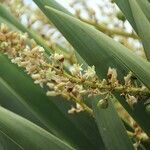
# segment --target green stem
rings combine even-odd
[[[82,106],[84,110],[92,116],[93,116],[93,110],[89,107],[81,100],[77,99],[72,93],[69,93],[70,97],[72,97],[73,101],[77,103]]]
[[[65,72],[64,71],[64,75],[68,78],[70,79],[70,81],[81,84],[88,86],[90,86],[92,88],[98,88],[100,90],[114,91],[122,93],[122,92],[129,93],[138,94],[136,93],[150,94],[150,90],[146,88],[144,89],[143,89],[139,87],[128,87],[121,85],[115,86],[117,87],[113,87],[110,85],[103,85],[100,81],[96,83],[94,83],[91,81],[83,81],[83,80],[72,76]]]
[[[140,141],[147,142],[149,143],[150,142],[150,138],[147,136],[143,136],[142,134],[138,135],[135,134],[135,133],[128,131],[127,132],[128,136],[132,138],[135,138]]]
[[[97,22],[85,19],[79,18],[80,20],[93,26],[100,31],[105,33],[109,35],[118,35],[126,37],[129,37],[135,39],[139,39],[139,38],[136,34],[132,33],[128,33],[123,31],[120,29],[115,29],[117,28],[111,29],[110,29],[104,25],[102,24],[97,23]]]

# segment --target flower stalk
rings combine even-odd
[[[143,86],[141,87],[134,86],[132,82],[132,73],[130,73],[124,77],[124,84],[120,84],[117,78],[117,70],[110,67],[108,69],[107,78],[102,80],[99,79],[96,74],[95,68],[94,66],[90,67],[89,65],[85,71],[80,64],[73,64],[67,71],[64,65],[65,59],[63,55],[57,53],[53,54],[49,57],[45,55],[44,48],[36,44],[34,40],[29,40],[26,34],[22,34],[14,31],[10,31],[6,25],[2,24],[0,28],[0,52],[6,54],[11,60],[11,62],[16,64],[20,67],[23,67],[28,74],[29,74],[34,81],[35,84],[39,84],[42,88],[46,86],[47,92],[47,96],[61,96],[68,100],[72,100],[81,107],[75,108],[76,112],[85,111],[92,115],[92,109],[84,103],[83,98],[85,96],[91,97],[101,95],[106,95],[107,99],[112,96],[113,91],[117,92],[124,96],[127,102],[131,107],[138,102],[138,95],[142,93],[143,94],[150,94],[150,90]]]

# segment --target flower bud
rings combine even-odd
[[[97,105],[99,107],[103,109],[106,109],[108,106],[108,100],[106,99],[103,99],[99,100],[99,101]]]

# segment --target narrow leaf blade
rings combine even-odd
[[[146,56],[149,61],[150,59],[150,48],[149,50],[150,44],[150,30],[146,30],[150,28],[150,21],[149,23],[148,19],[144,13],[141,9],[139,5],[139,4],[144,3],[145,4],[144,2],[138,2],[140,3],[138,4],[136,0],[115,0],[116,3],[125,15],[128,20],[131,24],[134,29],[141,39],[143,44]],[[145,8],[146,14],[148,14],[148,13]],[[142,7],[143,9],[143,4]]]
[[[124,127],[120,119],[117,115],[117,113],[115,109],[114,108],[113,104],[110,99],[109,101],[108,108],[104,109],[99,106],[98,105],[99,100],[104,97],[97,97],[97,99],[93,101],[92,102],[95,118],[98,125],[99,130],[101,134],[106,147],[106,149],[113,150],[120,150],[120,148],[123,150],[132,150],[133,148],[132,144],[131,146],[131,142],[126,136],[126,132]],[[121,133],[121,137],[120,135]],[[124,139],[126,140],[123,140]]]
[[[25,119],[5,109],[1,107],[0,108],[0,114],[1,112],[0,119],[0,130],[8,136],[17,143],[19,144],[22,149],[34,149],[45,150],[54,149],[58,150],[60,149],[69,150],[73,150],[73,148],[60,140],[45,130],[32,123]]]

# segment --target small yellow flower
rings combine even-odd
[[[83,76],[85,79],[94,78],[96,74],[95,67],[95,66],[90,67],[89,65],[87,69],[88,70],[86,70],[84,75]]]

